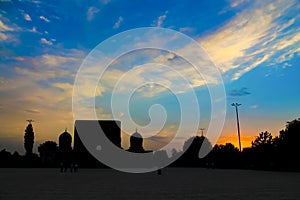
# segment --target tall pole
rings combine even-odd
[[[200,128],[201,132],[201,136],[203,137],[204,136],[203,131],[206,129],[204,128]]]
[[[240,132],[239,118],[238,111],[238,106],[242,105],[238,103],[232,103],[231,105],[235,107],[236,112],[237,124],[238,133],[239,147],[241,153],[241,147]]]

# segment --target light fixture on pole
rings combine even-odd
[[[203,130],[204,132],[205,128],[200,128],[201,132],[201,137],[205,136],[204,135]]]
[[[237,125],[238,133],[239,147],[241,153],[241,147],[240,132],[239,119],[238,110],[238,106],[242,105],[238,103],[232,103],[231,106],[234,106],[236,111]]]

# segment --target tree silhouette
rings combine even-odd
[[[179,159],[174,162],[173,166],[188,167],[195,167],[204,166],[205,164],[205,160],[199,158],[199,152],[204,141],[205,140],[207,140],[204,136],[196,136],[190,138],[184,143],[183,148],[184,153],[179,157]],[[175,156],[179,155],[181,154],[175,154]],[[209,146],[210,145],[211,145],[208,140]]]
[[[24,138],[24,147],[26,151],[26,155],[28,155],[32,154],[32,152],[34,141],[34,135],[33,128],[31,123],[30,122],[26,128]]]
[[[252,161],[255,168],[262,169],[269,169],[274,167],[274,159],[275,153],[274,155],[273,137],[271,133],[267,131],[259,133],[259,134],[253,142],[252,140],[252,154],[250,158]]]
[[[174,147],[171,151],[171,157],[175,157],[174,158],[179,156],[180,154]]]
[[[280,132],[280,136],[279,136],[281,140],[285,143],[289,145],[291,145],[291,147],[295,147],[294,145],[298,146],[297,145],[298,141],[299,143],[300,137],[300,118],[298,119],[296,119],[290,122],[287,122],[286,129],[281,131]]]
[[[58,155],[58,146],[56,142],[52,141],[47,141],[42,144],[39,145],[38,150],[43,165],[50,166],[55,166],[53,165],[58,164],[57,153]]]
[[[12,157],[10,152],[6,151],[6,149],[4,149],[0,151],[0,162],[1,160],[0,165],[0,167],[12,167],[10,166],[11,164]]]
[[[205,138],[206,137],[200,136],[195,136],[197,137],[193,137],[189,138],[185,143],[184,142],[183,149],[185,152],[184,154],[188,157],[192,159],[198,159],[198,155],[203,142]]]
[[[215,145],[213,149],[208,155],[208,162],[210,163],[211,167],[226,168],[237,168],[241,166],[240,160],[240,153],[239,149],[232,144],[231,143],[227,143],[224,145]]]
[[[300,162],[299,158],[300,152],[299,146],[300,136],[300,118],[299,118],[287,123],[285,130],[281,130],[279,136],[274,139],[274,142],[275,152],[277,156],[276,158],[276,162],[278,166],[279,169],[291,170],[295,170],[300,171]]]
[[[253,142],[252,140],[252,148],[258,148],[272,145],[272,134],[267,131],[263,132],[261,132],[256,138]]]
[[[196,137],[191,137],[186,141],[185,142],[183,146],[183,150],[186,151],[193,152],[198,158],[198,154],[200,150],[202,144],[205,138],[204,136],[194,136]]]
[[[155,165],[162,163],[163,163],[167,160],[169,159],[167,152],[164,150],[157,150],[159,151],[155,151],[153,154],[153,157],[156,161]],[[160,166],[154,166],[157,167],[162,167]]]

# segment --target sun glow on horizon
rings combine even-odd
[[[250,147],[251,143],[260,132],[269,131],[274,136],[278,136],[280,130],[285,129],[286,122],[300,117],[300,87],[299,83],[300,37],[300,3],[296,0],[284,1],[278,0],[254,1],[236,0],[220,0],[213,2],[209,0],[178,3],[170,0],[148,2],[146,8],[143,1],[126,2],[112,1],[98,2],[84,1],[71,4],[67,2],[11,1],[0,1],[0,97],[0,150],[5,149],[24,153],[24,131],[27,125],[26,119],[34,119],[33,126],[35,137],[34,151],[37,152],[38,145],[49,140],[58,142],[58,137],[66,128],[73,135],[74,123],[72,105],[73,86],[77,72],[85,58],[98,44],[119,33],[141,27],[155,27],[168,28],[185,34],[200,44],[213,60],[221,74],[226,92],[227,110],[226,120],[217,144],[231,143],[238,147],[235,109],[229,104],[237,102],[243,104],[239,107],[242,147]],[[130,52],[111,63],[111,68],[105,73],[103,82],[99,83],[96,94],[86,91],[85,96],[95,97],[97,117],[101,119],[112,119],[110,96],[113,87],[128,69],[132,69],[130,76],[125,79],[120,91],[127,95],[128,88],[136,83],[141,84],[147,80],[145,76],[150,77],[154,82],[137,89],[137,93],[133,95],[130,113],[138,125],[145,126],[151,122],[148,111],[153,104],[159,104],[165,106],[168,116],[167,124],[153,140],[145,142],[146,148],[156,148],[161,146],[173,137],[180,120],[180,108],[176,98],[166,89],[173,84],[180,95],[186,95],[188,90],[178,79],[177,73],[190,79],[191,88],[195,89],[200,104],[201,121],[198,126],[208,129],[211,109],[211,101],[207,86],[217,84],[209,76],[206,82],[203,77],[196,75],[195,70],[191,69],[184,59],[172,52],[147,49],[139,52]],[[142,68],[143,63],[157,63],[173,67],[176,72],[156,67]],[[103,61],[113,54],[104,55],[89,73],[93,75],[99,69]],[[153,39],[154,44],[164,44],[177,38],[157,38]],[[187,45],[180,49],[182,53],[193,56],[195,51]],[[123,121],[122,126],[131,134],[136,128]],[[91,79],[86,79],[83,89],[90,88]],[[124,135],[124,147],[128,147],[129,137]],[[143,44],[138,34],[136,47]],[[116,118],[123,119],[126,113],[120,112]],[[178,148],[184,144],[185,140],[177,140]],[[125,43],[118,46],[111,46],[118,49],[127,47]],[[159,80],[164,84],[158,85],[154,84]],[[195,103],[186,99],[187,104]],[[147,40],[151,35],[145,34]],[[146,69],[152,69],[151,73]],[[145,131],[145,135],[151,133]]]

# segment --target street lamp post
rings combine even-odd
[[[201,132],[201,136],[203,137],[204,135],[203,130],[204,132],[205,128],[200,128]]]
[[[235,107],[237,120],[237,125],[238,133],[239,147],[241,153],[241,147],[240,132],[239,119],[238,110],[238,106],[242,105],[238,103],[232,103],[231,105]]]

